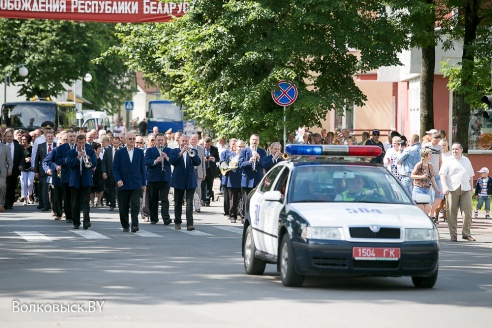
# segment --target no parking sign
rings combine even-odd
[[[275,103],[281,106],[288,106],[294,103],[297,98],[298,93],[297,87],[292,83],[282,80],[277,83],[275,88],[272,92],[272,97]]]

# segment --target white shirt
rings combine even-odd
[[[131,163],[133,159],[134,149],[135,148],[129,149],[131,148],[127,148],[127,149],[129,156],[130,161]]]
[[[461,186],[461,191],[467,191],[472,189],[470,182],[470,180],[475,174],[470,160],[466,157],[462,155],[460,159],[456,159],[453,155],[443,162],[439,174],[446,179],[446,184],[449,191],[454,191]]]

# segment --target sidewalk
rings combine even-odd
[[[491,235],[490,237],[492,238],[492,219],[484,219],[485,215],[485,211],[478,211],[478,219],[472,218],[472,223],[470,228],[472,235]],[[437,225],[437,227],[441,236],[449,236],[449,231],[447,222],[445,222],[443,218],[439,218],[439,222]],[[463,225],[463,219],[460,212],[458,215],[458,237],[461,236],[461,228]]]

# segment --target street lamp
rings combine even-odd
[[[22,77],[24,77],[28,75],[28,70],[25,66],[25,64],[21,64],[11,67],[7,68],[4,72],[4,103],[8,102],[7,101],[7,85],[10,84],[11,80],[10,80],[13,69],[18,68],[19,68],[18,74]]]
[[[75,105],[76,111],[77,111],[76,91],[76,85],[78,80],[77,79],[74,83],[73,88],[73,101]],[[92,75],[90,73],[86,73],[83,79],[84,79],[85,82],[91,82],[92,80]]]

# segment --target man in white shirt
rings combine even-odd
[[[461,143],[454,143],[452,146],[452,157],[445,160],[439,172],[441,179],[444,194],[446,195],[447,207],[447,217],[449,232],[450,230],[451,241],[457,242],[457,223],[458,205],[459,203],[464,219],[463,217],[462,239],[469,241],[476,241],[471,235],[470,229],[472,217],[472,191],[474,171],[471,163],[469,159],[462,155],[463,149]]]

